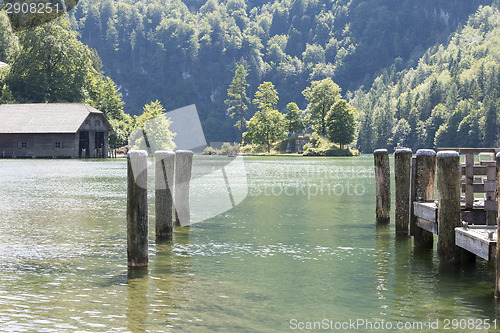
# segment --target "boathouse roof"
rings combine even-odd
[[[85,104],[69,103],[38,103],[34,104],[0,104],[0,133],[76,133],[90,114],[98,114],[103,116],[105,125],[111,130],[111,127],[101,111]]]

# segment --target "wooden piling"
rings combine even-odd
[[[415,183],[416,173],[416,156],[413,156],[411,159],[410,183],[410,206],[409,204],[410,209],[409,216],[410,214],[409,227],[409,234],[410,236],[414,236],[417,222],[417,218],[415,214],[414,213],[414,203],[416,200],[416,192],[415,187],[416,187]]]
[[[434,188],[436,164],[436,153],[434,150],[426,149],[419,149],[416,153],[415,189],[416,201],[420,201],[422,202],[434,199]],[[422,248],[433,248],[433,233],[418,227],[415,227],[414,232],[414,244]]]
[[[497,224],[497,241],[495,261],[496,269],[495,293],[495,296],[500,297],[500,244],[499,246],[500,238],[500,211],[499,209]],[[500,208],[500,152],[496,154],[496,198]]]
[[[173,239],[173,201],[175,154],[174,152],[164,151],[157,151],[155,154],[155,209],[156,221],[155,228],[156,242],[169,241]]]
[[[410,177],[412,153],[411,149],[399,149],[394,152],[395,166],[395,226],[397,235],[408,235],[410,212]]]
[[[387,149],[378,149],[374,151],[374,159],[376,183],[376,219],[377,223],[390,223],[390,205],[391,201],[390,184],[390,171],[389,158]]]
[[[134,150],[128,152],[127,157],[128,166],[127,211],[127,255],[129,268],[148,268],[148,213],[147,190],[147,152],[142,150]]]
[[[469,210],[473,209],[474,197],[473,183],[474,179],[474,173],[473,169],[474,165],[474,153],[470,151],[465,153],[465,164],[466,168],[465,173],[465,181],[466,185],[465,190],[465,210]]]
[[[175,154],[175,201],[176,219],[176,223],[181,226],[188,226],[191,222],[189,199],[189,190],[192,168],[193,152],[186,150],[178,150]]]
[[[489,204],[494,202],[496,200],[496,196],[495,191],[491,191],[491,189],[485,190],[485,197],[486,225],[496,225],[496,219],[497,215],[498,207],[493,206],[493,211]],[[496,168],[493,166],[487,166],[487,178],[485,182],[485,186],[496,183]]]
[[[461,258],[461,249],[455,245],[455,228],[461,226],[460,209],[460,191],[461,167],[459,154],[455,151],[440,151],[437,155],[437,174],[438,206],[438,253],[440,261],[444,263],[460,262]]]

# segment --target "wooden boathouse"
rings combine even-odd
[[[108,136],[112,128],[102,112],[85,104],[55,103],[39,103],[35,104],[0,104],[0,158],[106,158],[108,153]]]

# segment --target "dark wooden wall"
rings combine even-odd
[[[78,157],[78,147],[75,147],[75,134],[70,133],[68,134],[0,134],[0,157],[11,158],[71,158]],[[56,143],[59,143],[59,147],[56,147]]]

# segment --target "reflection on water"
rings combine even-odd
[[[389,289],[389,280],[388,278],[390,266],[390,257],[391,253],[390,248],[390,227],[386,224],[376,224],[376,239],[374,260],[375,264],[375,276],[377,295],[379,301],[379,316],[383,318],[387,315],[387,310],[389,307],[387,304],[387,296]]]
[[[454,318],[495,319],[494,269],[481,259],[450,269],[439,267],[435,251],[414,251],[411,239],[395,238],[393,225],[377,227],[374,222],[374,184],[371,155],[357,158],[245,158],[249,195],[240,205],[209,220],[176,230],[175,241],[155,245],[154,234],[150,235],[150,266],[147,274],[128,273],[126,259],[126,165],[125,161],[21,160],[0,160],[0,331],[150,331],[154,332],[177,331],[282,332],[290,329],[290,320],[307,321],[364,319],[378,321],[424,321]],[[230,161],[226,158],[195,156],[195,162],[211,172]],[[194,182],[192,192],[201,193],[221,184]],[[150,189],[150,230],[154,230],[154,192]]]

